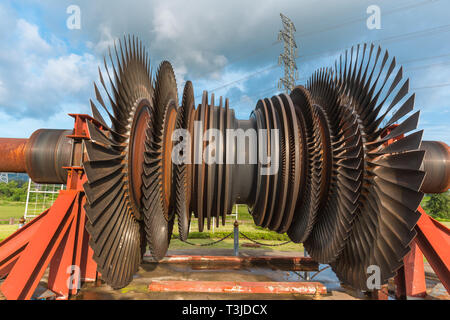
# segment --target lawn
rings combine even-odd
[[[238,208],[239,212],[238,213],[239,231],[244,233],[253,239],[258,239],[275,240],[284,241],[288,240],[287,235],[284,235],[258,227],[254,223],[252,216],[248,212],[247,206],[243,205],[239,205]],[[193,219],[191,223],[190,236],[193,238],[220,238],[233,231],[235,218],[235,207],[233,210],[233,215],[228,215],[224,227],[220,221],[220,227],[213,227],[208,231],[205,220],[205,224],[203,234],[198,233],[198,223],[197,219]],[[177,223],[175,223],[173,234],[178,235]]]
[[[25,207],[25,203],[19,202],[8,202],[0,201],[0,219],[8,219],[12,217],[18,219],[24,215]]]
[[[18,229],[18,225],[16,224],[14,225],[0,225],[0,242],[2,241]]]

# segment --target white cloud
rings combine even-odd
[[[19,41],[20,45],[23,50],[32,50],[35,52],[50,52],[51,47],[39,34],[37,26],[29,23],[23,19],[19,19],[17,22],[17,30],[19,37]]]
[[[75,94],[81,91],[88,85],[89,85],[94,78],[94,72],[98,66],[98,62],[93,55],[89,54],[80,55],[72,54],[48,60],[46,64],[43,68],[40,77],[40,84],[45,83],[45,86],[48,86],[58,91],[64,91],[67,93],[73,93]]]
[[[65,42],[53,34],[48,35],[48,41],[43,36],[38,26],[20,18],[13,19],[10,15],[7,28],[12,36],[6,41],[0,42],[0,112],[16,117],[20,115],[26,119],[49,119],[54,115],[60,113],[63,104],[69,104],[79,106],[84,104],[88,105],[88,98],[92,93],[92,82],[97,79],[97,69],[99,62],[94,55],[87,53],[76,53],[70,52]],[[70,112],[79,112],[76,108]],[[2,9],[0,4],[0,17]]]
[[[153,31],[156,35],[156,41],[175,40],[180,36],[182,30],[179,24],[179,22],[172,10],[163,3],[157,6],[154,11],[153,20]]]
[[[109,48],[111,48],[117,40],[117,38],[113,37],[111,31],[110,27],[107,26],[103,24],[102,23],[99,27],[100,35],[100,40],[96,43],[90,42],[92,41],[87,41],[86,44],[88,48],[92,49],[98,53],[103,54],[107,53]]]

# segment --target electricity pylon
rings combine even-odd
[[[278,86],[279,89],[284,88],[285,92],[288,93],[295,87],[295,81],[298,80],[298,75],[297,66],[295,61],[298,56],[297,47],[294,36],[294,32],[297,32],[293,23],[289,18],[284,15],[280,13],[283,25],[283,30],[279,30],[278,39],[279,41],[283,41],[284,45],[284,49],[283,53],[279,55],[278,64],[280,65],[284,65],[284,77],[279,79]]]
[[[5,183],[7,184],[9,182],[8,177],[8,173],[0,173],[0,183]]]

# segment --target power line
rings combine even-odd
[[[309,32],[300,33],[297,37],[303,37],[312,35],[318,33],[320,33],[336,29],[358,22],[366,21],[367,17],[363,17],[365,18],[358,18],[353,20],[338,24],[327,27],[323,29],[313,31]],[[413,8],[434,3],[440,0],[427,0],[417,3],[413,2],[412,4],[400,7],[385,11],[383,9],[383,16],[384,16],[401,11],[407,10]]]
[[[411,87],[410,92],[413,92],[419,90],[423,90],[441,88],[450,86],[450,83],[443,83],[441,84],[436,84],[428,86],[424,86],[412,88]],[[271,94],[275,94],[279,92],[279,89],[275,87],[264,90],[263,93],[261,93],[254,94],[247,96],[247,97],[251,98],[264,96],[269,97]],[[231,106],[236,110],[240,107],[245,105],[243,103],[239,103]]]
[[[409,33],[393,36],[388,37],[372,41],[375,44],[379,44],[391,41],[400,41],[409,40],[418,37],[424,36],[430,33],[434,34],[444,32],[450,32],[450,23],[449,25],[445,25],[431,28]],[[207,91],[210,92],[215,92],[219,90],[227,87],[233,84],[246,80],[263,73],[276,68],[279,65],[274,64],[250,74],[246,75],[246,76],[221,85],[221,86]],[[302,58],[308,60],[321,55],[331,56],[336,53],[351,48],[351,45],[335,49],[318,52],[310,54],[302,55],[297,58]],[[202,97],[199,94],[196,98]]]
[[[429,60],[441,58],[450,56],[450,53],[447,53],[443,54],[435,56],[425,57],[413,59],[408,60],[402,63],[403,64],[407,64],[418,61]]]
[[[408,71],[415,70],[424,69],[437,66],[442,66],[450,64],[450,61],[446,61],[444,62],[443,62],[432,64],[420,66],[415,67],[411,68],[408,68],[407,72]]]
[[[255,93],[251,95],[245,95],[249,98],[260,97],[266,95],[274,94],[279,91],[277,87],[271,87],[259,92]],[[450,86],[450,83],[443,83],[441,84],[437,84],[429,86],[426,86],[411,88],[410,91],[438,88]],[[450,61],[440,63],[432,64],[410,68],[407,70],[415,70],[427,68],[435,66],[446,65],[450,64]],[[414,62],[420,61],[423,59],[414,59],[406,62],[401,65],[408,64]],[[232,106],[233,108],[237,108],[244,105],[242,102]],[[433,58],[438,58],[450,55],[450,54],[446,54],[442,55],[436,56]],[[308,76],[300,79],[301,80],[308,80]],[[427,57],[422,60],[427,60],[433,57]],[[230,97],[230,102],[232,101],[232,97]]]
[[[322,29],[301,33],[295,38],[307,36],[332,30],[357,22],[365,21],[366,17],[362,18],[356,18],[346,22],[331,26],[326,27]],[[414,1],[404,6],[385,11],[383,11],[383,16],[400,11],[414,8],[425,5],[432,4],[441,0],[427,0],[417,3]],[[269,46],[262,47],[258,49],[251,52],[251,53],[233,60],[225,65],[228,66],[240,61],[247,59],[264,51],[266,51],[271,48],[275,45],[279,43],[279,41],[275,41]]]
[[[429,89],[445,87],[450,86],[450,83],[444,83],[440,84],[437,84],[429,86],[425,86],[413,88],[411,90],[413,91],[418,90]]]

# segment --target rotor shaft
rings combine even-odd
[[[63,168],[70,165],[72,154],[72,140],[67,137],[72,131],[68,130],[40,129],[34,132],[29,139],[0,138],[0,171],[4,172],[27,173],[33,181],[37,183],[58,184],[66,183],[67,179],[67,170]]]

